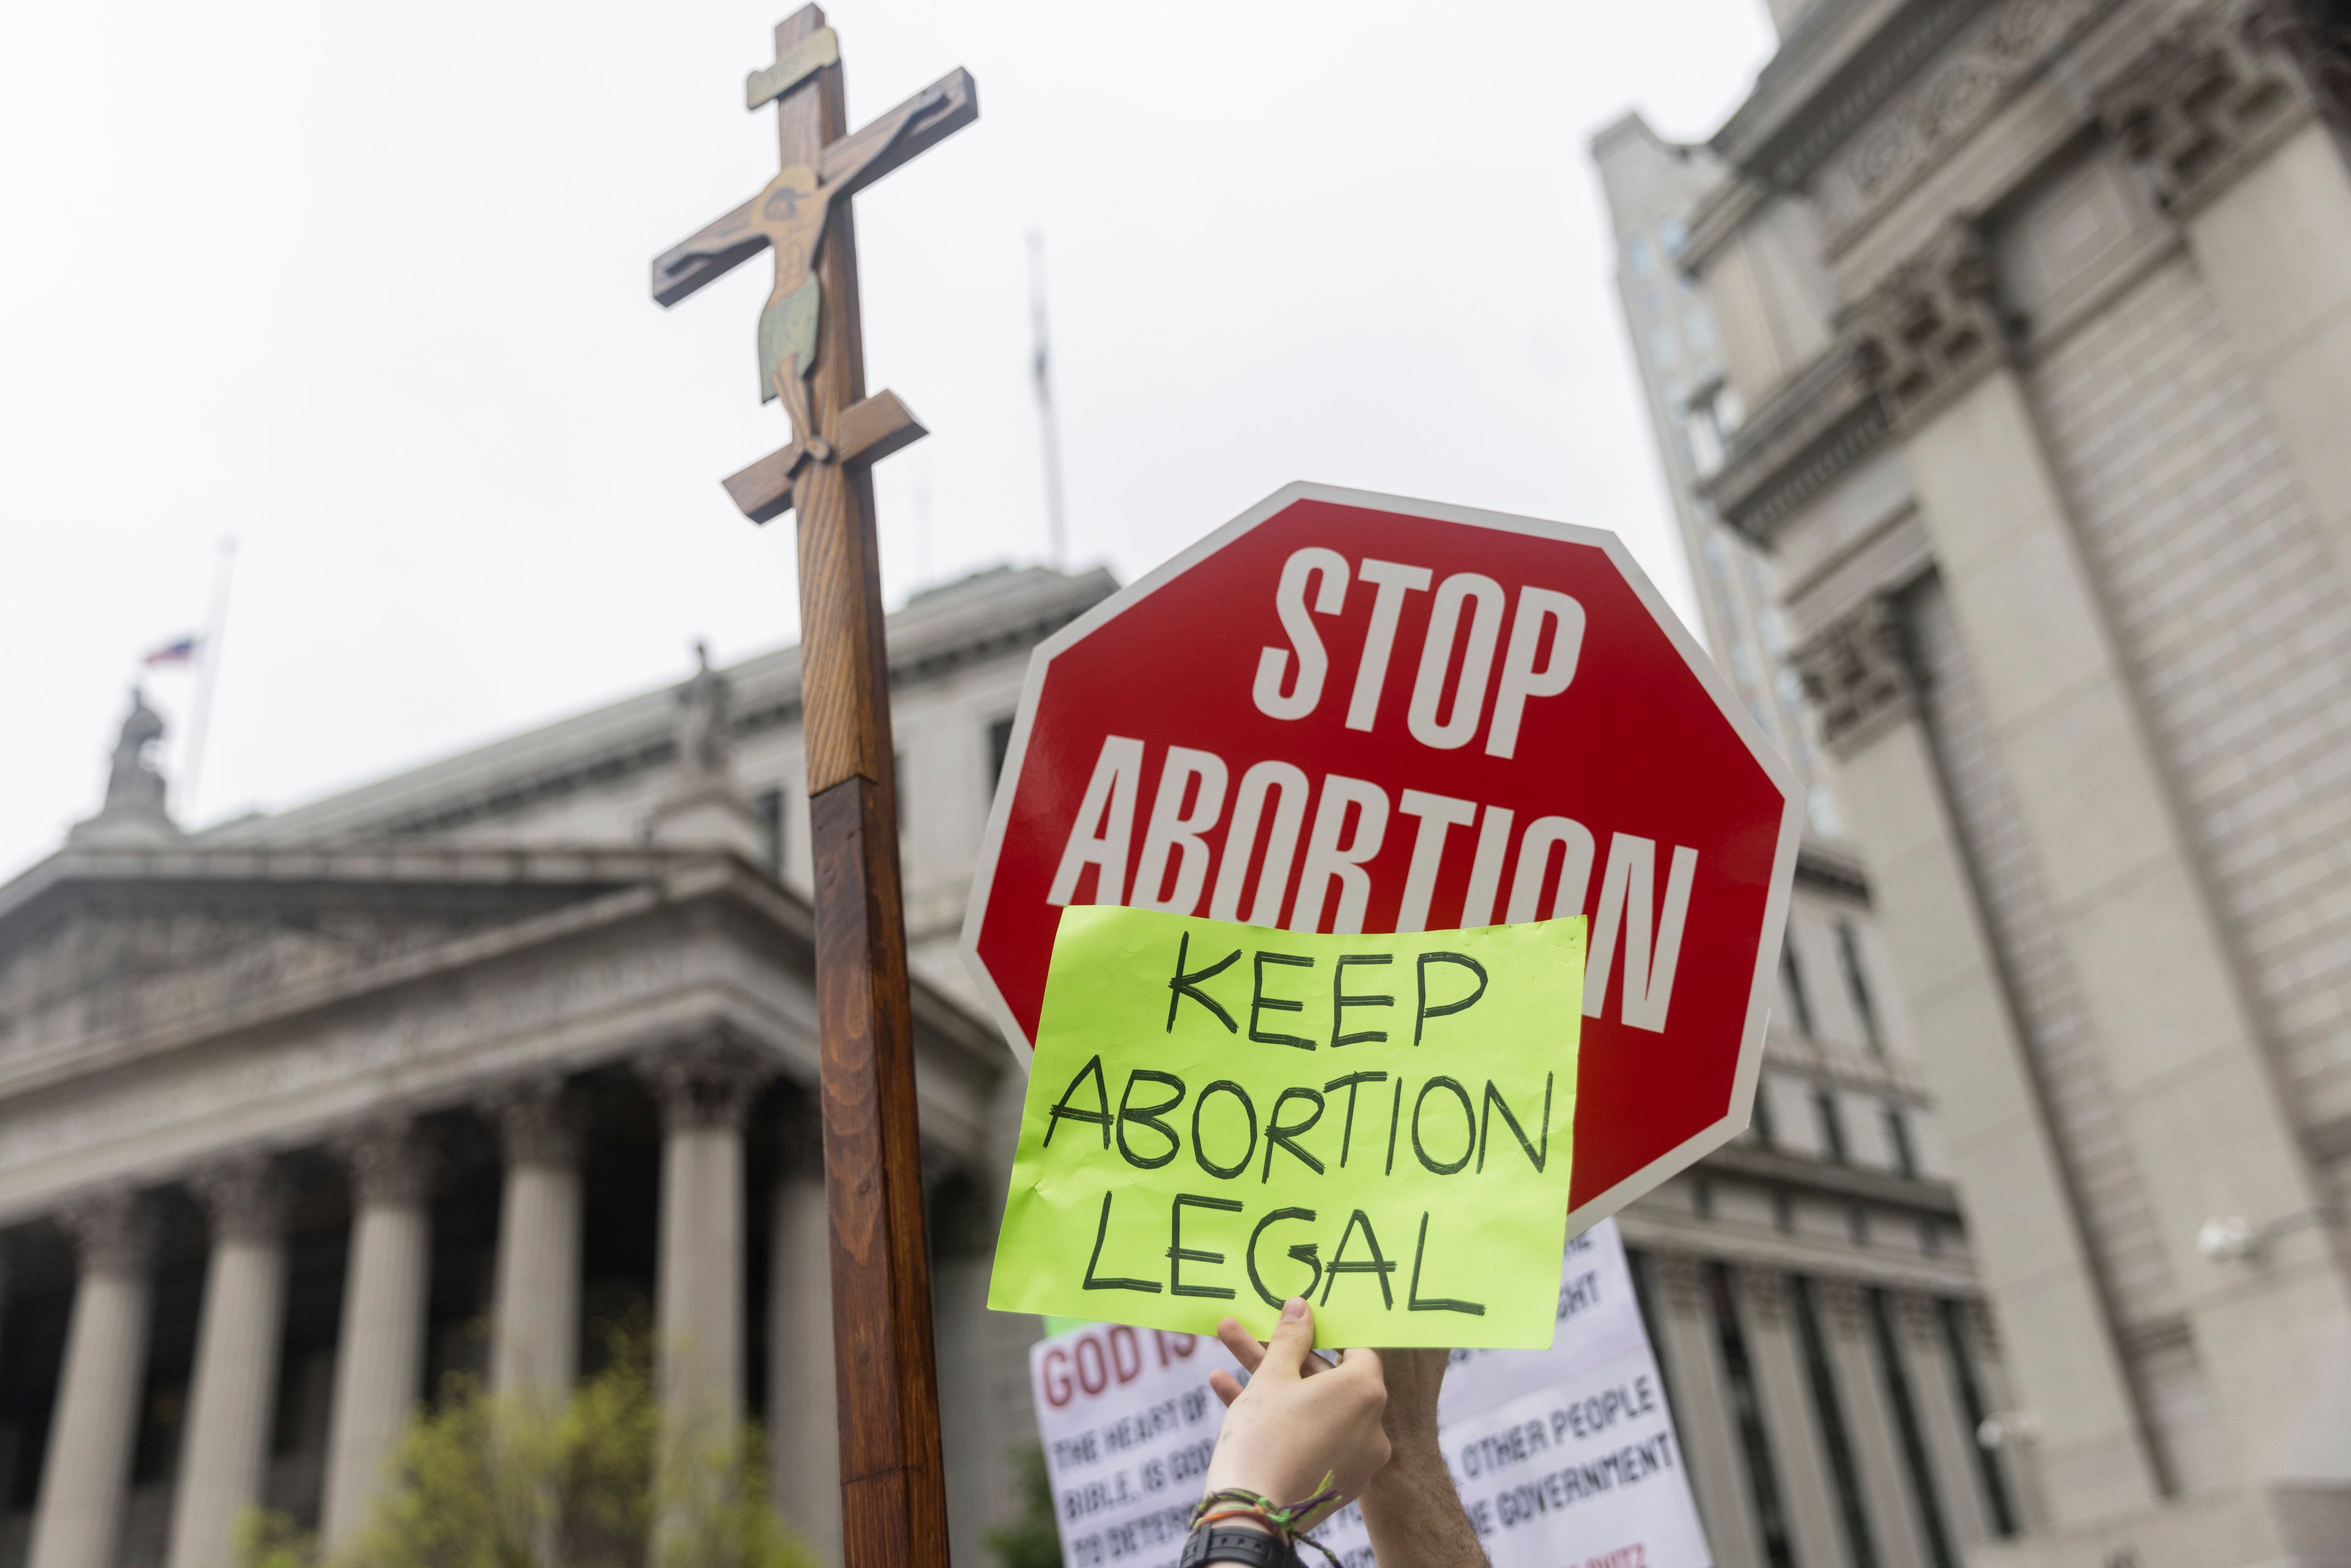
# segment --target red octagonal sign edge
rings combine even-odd
[[[1614,533],[1475,509],[1301,483],[1287,486],[1056,633],[1031,658],[964,925],[963,954],[1025,1068],[1061,904],[1116,902],[1304,930],[1437,929],[1584,913],[1592,921],[1573,1145],[1572,1229],[1612,1213],[1747,1125],[1802,822],[1793,774]]]

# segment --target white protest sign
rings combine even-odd
[[[1495,1568],[1708,1568],[1707,1550],[1617,1230],[1610,1220],[1569,1241],[1553,1345],[1546,1351],[1456,1351],[1439,1399],[1440,1447],[1465,1508]],[[1068,1568],[1173,1568],[1224,1412],[1207,1383],[1210,1370],[1236,1365],[1215,1341],[1155,1331],[1092,1324],[1045,1340],[1031,1350],[1032,1385]],[[1359,1511],[1352,1506],[1313,1533],[1350,1568],[1374,1562]]]

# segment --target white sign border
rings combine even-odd
[[[1567,1215],[1571,1236],[1612,1215],[1738,1135],[1749,1123],[1768,1030],[1777,956],[1783,936],[1804,820],[1802,791],[1793,770],[1731,688],[1727,677],[1659,593],[1617,534],[1612,531],[1450,504],[1294,480],[1096,605],[1033,650],[999,778],[1014,780],[1013,789],[998,789],[992,802],[957,950],[1022,1072],[1027,1073],[1034,1049],[977,952],[979,934],[1042,685],[1052,660],[1177,577],[1301,499],[1552,538],[1602,549],[1618,569],[1783,798],[1783,810],[1729,1107],[1721,1118]]]

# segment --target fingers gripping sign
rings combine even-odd
[[[1308,1529],[1356,1497],[1388,1461],[1391,1444],[1382,1425],[1386,1396],[1379,1354],[1367,1348],[1341,1351],[1334,1364],[1315,1354],[1313,1309],[1301,1297],[1284,1304],[1270,1342],[1261,1347],[1232,1320],[1225,1342],[1252,1375],[1246,1389],[1222,1370],[1212,1375],[1211,1385],[1228,1406],[1207,1471],[1206,1492],[1244,1489],[1286,1505],[1332,1491],[1332,1499],[1293,1522],[1295,1530]]]

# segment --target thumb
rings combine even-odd
[[[1293,1378],[1302,1375],[1302,1363],[1311,1352],[1314,1337],[1313,1310],[1304,1298],[1292,1297],[1285,1303],[1259,1371],[1277,1370],[1280,1375]]]

